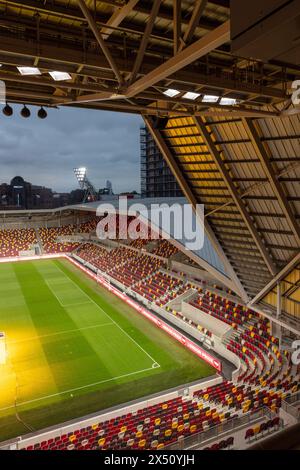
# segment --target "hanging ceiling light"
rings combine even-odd
[[[235,98],[223,97],[222,97],[220,101],[221,106],[222,105],[229,106],[233,106],[237,104],[237,100]]]
[[[2,111],[5,116],[12,116],[13,114],[13,109],[7,102],[6,104],[3,108]]]
[[[22,117],[27,118],[29,118],[31,114],[30,110],[26,107],[26,106],[25,104],[20,113]]]
[[[53,80],[58,81],[70,80],[72,78],[70,74],[66,72],[54,71],[50,71],[49,74],[53,79]]]
[[[199,93],[193,92],[188,91],[188,92],[185,93],[182,97],[185,99],[193,100],[197,99],[200,95]]]
[[[180,95],[180,91],[179,91],[175,89],[168,89],[164,91],[163,94],[167,96],[172,98],[178,95],[179,93]]]
[[[18,66],[17,67],[17,68],[21,75],[41,75],[41,71],[36,67]]]
[[[45,119],[47,117],[47,113],[45,109],[42,107],[41,107],[38,112],[37,114],[40,119]]]
[[[219,99],[219,96],[213,95],[204,95],[202,99],[202,102],[205,103],[217,103]]]

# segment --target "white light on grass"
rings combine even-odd
[[[6,356],[7,358],[6,349],[5,334],[4,332],[0,332],[0,364],[2,364],[2,365],[6,363]]]

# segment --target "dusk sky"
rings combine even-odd
[[[38,108],[30,107],[32,114],[30,118],[24,119],[19,114],[20,108],[13,104],[14,116],[7,118],[1,112],[0,117],[0,183],[9,182],[16,175],[22,176],[25,180],[35,184],[46,186],[60,192],[76,189],[77,185],[73,169],[77,166],[85,166],[88,170],[88,177],[97,189],[104,186],[107,179],[111,181],[115,192],[130,191],[135,190],[140,191],[140,169],[139,128],[142,123],[141,117],[128,114],[70,108],[52,109],[47,109],[48,117],[44,120],[38,119],[36,115]]]

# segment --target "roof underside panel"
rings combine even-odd
[[[169,119],[166,128],[160,131],[166,143],[176,160],[184,177],[199,202],[204,204],[206,217],[227,257],[249,295],[253,296],[273,277],[240,208],[241,204],[249,215],[259,237],[278,271],[299,251],[299,242],[281,208],[281,203],[275,193],[245,126],[243,120],[231,119],[221,123],[216,119],[207,119],[205,125],[225,165],[238,197],[238,205],[233,198],[228,182],[222,173],[210,149],[206,144],[194,117]],[[258,120],[261,131],[260,139],[267,151],[278,181],[282,187],[295,218],[299,223],[299,194],[300,166],[296,159],[299,155],[299,138],[295,132],[299,126],[299,116],[285,119],[284,124],[280,123],[280,128],[276,127],[277,120]]]
[[[281,280],[280,284],[276,284],[266,296],[260,301],[260,305],[265,309],[266,307],[271,310],[276,311],[277,306],[278,286],[280,286],[281,305],[282,309],[287,315],[295,317],[300,318],[300,264],[298,264],[285,278]]]

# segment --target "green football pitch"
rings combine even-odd
[[[97,284],[65,259],[56,259],[0,264],[0,331],[5,332],[7,356],[5,365],[0,365],[0,441],[41,428],[98,411],[102,409],[215,374],[214,369],[202,361],[115,296]]]

